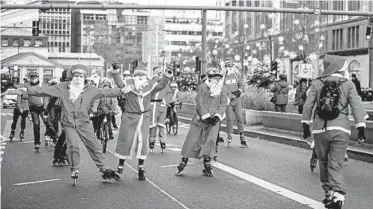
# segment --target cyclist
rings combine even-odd
[[[178,86],[176,82],[174,81],[169,84],[171,90],[166,93],[165,98],[166,104],[168,104],[167,108],[166,117],[166,123],[169,122],[170,122],[170,118],[173,119],[173,117],[171,118],[172,109],[171,108],[171,104],[180,103],[181,101],[181,95],[178,89]],[[173,106],[173,112],[175,112],[176,114],[175,106]],[[174,121],[171,121],[172,125]]]
[[[97,121],[96,132],[97,138],[101,140],[100,129],[103,121],[106,116],[108,127],[109,137],[110,139],[114,139],[112,128],[112,116],[113,116],[119,113],[118,103],[116,98],[102,98],[96,100],[92,108],[92,112],[95,114],[99,113]],[[104,78],[101,83],[100,88],[104,89],[111,88],[113,84],[112,83],[110,79]]]

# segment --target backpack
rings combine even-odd
[[[340,98],[341,92],[339,86],[348,80],[346,79],[341,79],[338,81],[328,81],[319,79],[322,81],[324,85],[321,90],[321,92],[319,100],[317,104],[317,114],[319,117],[325,121],[324,128],[326,128],[326,122],[329,120],[333,120],[337,118],[343,109],[345,109],[347,105],[343,108],[340,110],[338,106],[340,102]]]

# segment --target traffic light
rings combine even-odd
[[[271,74],[273,74],[277,79],[278,63],[276,61],[272,61],[271,64]]]
[[[372,26],[368,26],[366,30],[366,39],[369,40],[370,40],[370,39],[372,35]]]
[[[39,36],[40,31],[39,28],[39,21],[32,21],[32,35],[35,36]]]
[[[135,70],[138,66],[139,62],[140,61],[136,60],[134,61],[133,62],[133,70]]]
[[[196,72],[199,76],[201,73],[201,61],[199,57],[197,55],[196,60]]]

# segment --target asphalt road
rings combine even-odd
[[[249,139],[249,148],[245,149],[239,147],[239,137],[235,135],[233,143],[230,148],[221,144],[218,162],[214,164],[214,178],[202,176],[203,164],[198,160],[190,160],[183,176],[175,176],[176,167],[180,160],[180,148],[190,126],[182,123],[177,136],[168,135],[168,147],[165,153],[160,153],[160,147],[156,146],[154,152],[149,154],[145,164],[147,182],[137,180],[137,160],[127,161],[122,178],[119,182],[103,180],[85,148],[81,148],[83,161],[77,186],[73,188],[69,168],[65,166],[56,167],[52,165],[53,148],[42,145],[39,153],[34,152],[33,144],[32,125],[27,122],[26,139],[22,144],[18,140],[19,129],[13,142],[6,141],[5,154],[2,159],[1,192],[1,208],[70,208],[74,209],[79,208],[105,209],[126,208],[178,209],[226,208],[276,209],[323,208],[320,202],[323,196],[318,177],[318,171],[311,173],[309,167],[310,151],[299,148],[252,138]],[[345,208],[352,209],[371,208],[373,204],[373,165],[368,163],[350,160],[345,169],[346,183],[348,187],[348,194]],[[2,139],[6,140],[9,134],[11,119],[11,110],[2,110],[1,131]],[[112,167],[117,167],[118,160],[109,152],[115,149],[116,140],[109,141],[109,150],[106,154]],[[44,133],[44,125],[41,132]]]

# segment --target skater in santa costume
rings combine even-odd
[[[181,162],[177,168],[178,168],[176,175],[179,175],[184,169],[187,164],[189,158],[199,159],[203,158],[204,166],[203,175],[212,177],[213,175],[211,163],[211,160],[214,156],[216,151],[215,147],[220,124],[227,107],[227,101],[228,95],[227,88],[223,88],[223,74],[218,68],[210,68],[208,71],[208,80],[200,85],[196,97],[196,108],[197,112],[195,116],[193,117],[191,126],[183,145],[181,153],[182,157]]]
[[[323,62],[325,70],[322,75],[311,84],[304,107],[302,123],[303,125],[303,137],[307,138],[311,136],[310,127],[311,123],[313,127],[314,140],[316,153],[319,159],[320,179],[325,195],[323,202],[326,208],[340,209],[344,203],[346,192],[343,173],[343,164],[345,160],[345,156],[349,142],[349,135],[351,134],[349,116],[351,112],[356,124],[358,131],[358,138],[363,141],[365,138],[365,129],[366,125],[365,120],[368,116],[360,99],[353,82],[348,79],[348,64],[346,58],[339,56],[329,55],[325,55]],[[315,118],[312,122],[312,111],[316,105]],[[348,107],[352,108],[350,112]]]
[[[150,125],[149,142],[149,148],[153,151],[156,139],[157,129],[159,130],[159,138],[160,144],[162,151],[166,148],[166,127],[165,123],[166,119],[166,110],[167,112],[165,97],[166,97],[166,93],[170,90],[169,86],[166,86],[165,88],[158,92],[153,95],[150,101],[151,103]],[[153,76],[152,80],[155,82],[159,82],[161,79],[163,74],[163,70],[159,67],[155,67],[153,70]]]
[[[67,150],[67,154],[70,162],[71,176],[74,180],[78,177],[81,160],[79,145],[79,139],[83,142],[96,165],[103,174],[103,179],[112,178],[119,181],[120,177],[114,170],[107,168],[107,159],[102,152],[102,148],[93,132],[93,128],[90,122],[88,113],[91,107],[92,102],[96,99],[104,97],[116,97],[122,94],[121,89],[117,88],[99,89],[98,88],[88,84],[86,80],[87,76],[87,69],[84,65],[73,65],[71,73],[72,77],[71,81],[62,82],[57,85],[48,87],[29,86],[27,89],[28,95],[39,96],[59,97],[61,99],[62,109],[62,122],[66,136]]]
[[[123,114],[116,147],[115,154],[119,159],[118,172],[121,173],[123,172],[124,163],[126,159],[132,159],[132,153],[136,152],[136,157],[138,160],[138,174],[139,180],[145,181],[145,171],[143,165],[147,156],[148,140],[150,124],[151,105],[150,102],[152,97],[153,99],[155,94],[165,88],[173,75],[172,70],[167,69],[164,73],[161,80],[157,82],[154,80],[147,80],[148,71],[143,65],[139,65],[135,70],[133,74],[133,79],[122,80],[119,69],[113,67],[112,76],[117,86],[124,89],[126,100],[125,107],[125,111]]]

